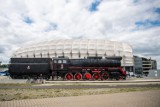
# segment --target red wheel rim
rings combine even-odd
[[[84,74],[85,78],[86,79],[88,80],[91,79],[91,74],[90,73],[86,73]]]
[[[105,80],[106,80],[110,77],[109,76],[107,73],[103,73],[102,75],[102,79]]]
[[[98,80],[100,77],[101,76],[97,73],[95,73],[94,75],[93,73],[93,78],[94,80]]]
[[[67,73],[65,76],[66,80],[72,80],[73,79],[73,75],[71,73]]]
[[[75,79],[78,80],[82,79],[82,74],[80,73],[76,73],[74,76]]]

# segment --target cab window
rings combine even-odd
[[[67,63],[67,61],[65,60],[63,60],[63,63]]]
[[[58,60],[58,63],[62,63],[62,60]]]
[[[57,60],[54,60],[54,63],[57,63]]]

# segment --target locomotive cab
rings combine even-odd
[[[51,64],[52,68],[51,66],[52,70],[51,68],[52,72],[52,78],[54,78],[54,76],[57,77],[58,80],[58,77],[64,77],[65,73],[65,71],[66,73],[68,69],[68,65],[69,59],[67,58],[52,58],[52,63]]]
[[[53,70],[56,71],[58,70],[59,71],[67,70],[68,60],[69,59],[63,58],[54,58],[52,62],[53,63],[52,67],[53,65]]]

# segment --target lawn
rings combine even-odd
[[[160,90],[160,87],[136,87],[138,88],[134,87],[136,88],[109,88],[93,89],[0,89],[0,101],[9,101],[13,100],[30,99],[47,98],[55,97],[59,97],[74,96],[90,95],[105,94],[117,93],[128,92],[142,91],[153,90]]]

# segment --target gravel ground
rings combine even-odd
[[[8,86],[3,85],[5,86],[1,85],[0,88],[1,89],[80,89],[95,88],[131,88],[138,87],[136,88],[141,87],[156,87],[160,88],[160,84],[148,84],[144,85],[116,85],[112,86],[108,85],[58,85],[44,86],[46,85],[42,86],[26,86],[28,85],[24,86],[9,86],[7,85]]]
[[[8,76],[0,76],[0,83],[18,83],[23,84],[21,83],[26,83],[28,81],[25,79],[12,79]]]
[[[22,88],[27,89],[27,88],[36,89],[74,89],[91,88],[124,88],[141,87],[160,87],[160,79],[138,78],[140,79],[134,78],[130,78],[126,80],[116,81],[115,80],[111,81],[46,81],[45,84],[25,84],[27,83],[31,83],[30,81],[23,79],[12,79],[8,77],[4,76],[0,76],[0,89],[24,89]],[[31,81],[33,81],[32,79]],[[21,85],[22,84],[24,85]]]
[[[95,83],[93,84],[98,83],[98,84],[100,83],[104,85],[106,83],[144,83],[148,82],[146,83],[151,82],[160,82],[160,78],[127,78],[127,80],[118,80],[120,81],[114,80],[100,81],[45,81],[45,83],[50,84],[61,84],[66,83],[64,84],[68,83],[66,84],[73,83],[77,83],[75,84],[80,83]],[[0,76],[0,83],[24,83],[22,84],[27,83],[37,83],[40,81],[38,80],[36,81],[32,79],[30,81],[26,79],[13,79],[8,76]]]

